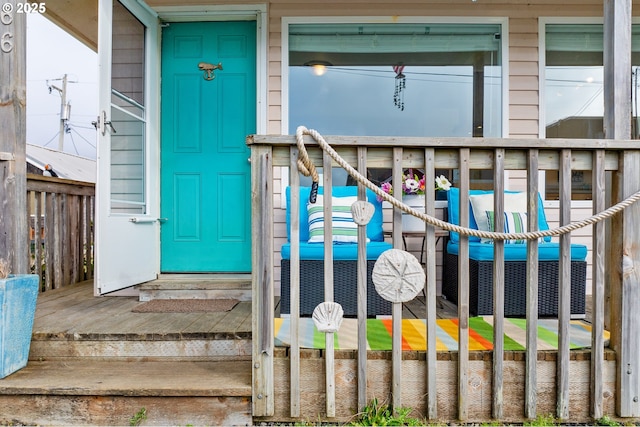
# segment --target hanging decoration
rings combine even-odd
[[[394,105],[402,111],[404,110],[404,90],[406,87],[406,77],[403,73],[404,65],[399,64],[392,67],[396,75],[395,80]]]

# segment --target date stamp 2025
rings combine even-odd
[[[13,22],[14,18],[14,14],[28,14],[37,13],[42,14],[46,12],[46,3],[29,3],[25,2],[12,4],[14,3],[5,2],[0,8],[0,23],[6,26],[10,26]],[[14,49],[13,33],[10,31],[1,32],[0,39],[0,51],[4,53],[9,53]]]
[[[21,3],[16,3],[15,5],[11,3],[3,3],[1,10],[3,15],[16,13],[20,14],[37,13],[42,14],[46,12],[46,2],[37,3],[33,3],[23,2]]]

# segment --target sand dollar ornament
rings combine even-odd
[[[411,254],[405,251],[397,249],[391,249],[382,253],[375,263],[372,274],[372,280],[376,290],[381,297],[390,302],[407,302],[411,300],[421,292],[424,287],[426,277],[423,268],[417,259]]]
[[[342,307],[339,303],[331,302],[322,302],[313,310],[312,318],[316,327],[319,332],[334,333],[338,331],[342,322],[344,313]]]
[[[355,223],[359,225],[366,225],[369,223],[375,212],[375,206],[371,203],[367,201],[359,201],[354,202],[351,206],[351,212]]]

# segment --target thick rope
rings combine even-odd
[[[640,200],[640,191],[603,211],[588,218],[562,226],[547,230],[532,231],[523,233],[488,232],[455,225],[418,211],[407,205],[385,192],[361,174],[343,159],[339,155],[324,139],[317,131],[308,129],[302,125],[296,130],[297,145],[299,149],[298,165],[302,164],[308,174],[316,170],[304,147],[303,136],[308,135],[312,137],[324,151],[332,157],[343,169],[357,181],[375,193],[379,198],[388,202],[393,206],[433,226],[452,232],[456,232],[463,235],[496,240],[531,240],[562,235],[607,219],[622,211],[626,208]],[[315,172],[316,179],[317,183],[317,172]]]

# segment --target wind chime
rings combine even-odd
[[[402,111],[404,110],[404,91],[406,87],[406,77],[403,73],[404,65],[399,64],[392,67],[396,75],[395,80],[395,87],[393,101],[394,99],[394,105]]]

